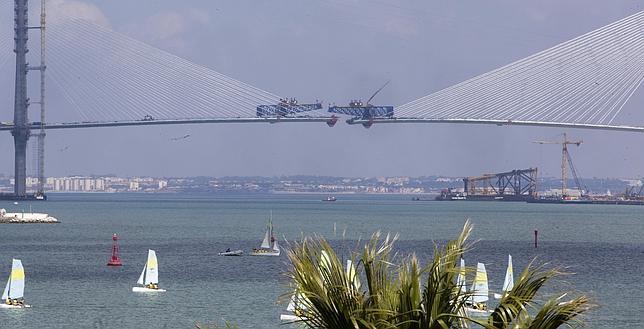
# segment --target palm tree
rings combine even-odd
[[[556,328],[562,325],[575,325],[579,316],[590,308],[589,298],[582,296],[567,301],[564,294],[539,304],[534,296],[550,280],[563,274],[558,270],[529,264],[520,275],[513,289],[503,296],[498,305],[486,319],[475,319],[468,317],[465,308],[465,301],[471,296],[457,285],[456,278],[461,270],[457,264],[464,253],[473,246],[467,242],[473,226],[467,221],[457,238],[441,248],[435,247],[433,260],[423,268],[414,254],[402,258],[398,264],[394,262],[397,258],[392,252],[397,236],[386,235],[383,239],[380,233],[375,233],[365,245],[356,263],[357,254],[347,261],[346,266],[327,241],[322,237],[306,238],[292,246],[288,253],[291,264],[288,274],[293,292],[283,296],[294,299],[295,311],[300,323],[311,328],[401,328],[406,329],[467,328],[472,324],[477,324],[485,328]]]

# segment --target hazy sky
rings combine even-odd
[[[590,1],[586,0],[517,1],[513,0],[461,1],[325,0],[244,1],[184,0],[125,0],[95,1],[50,0],[51,16],[58,11],[91,19],[110,28],[275,94],[344,103],[353,98],[366,98],[386,80],[392,81],[376,98],[375,103],[400,105],[529,55],[644,9],[643,0]],[[535,145],[532,140],[555,139],[564,130],[552,128],[509,127],[461,125],[375,125],[370,129],[342,124],[330,129],[325,124],[231,125],[190,125],[167,127],[115,128],[51,131],[47,135],[46,171],[48,175],[101,174],[172,176],[278,175],[301,174],[346,176],[440,175],[461,176],[538,166],[544,175],[559,176],[560,148],[553,145]],[[573,138],[585,140],[582,146],[571,151],[580,174],[587,177],[644,177],[643,135],[635,133],[566,130]],[[644,92],[640,88],[617,119],[622,123],[644,125]],[[13,174],[13,143],[10,133],[0,140],[0,150],[6,155],[0,163],[0,172]],[[3,91],[1,121],[11,121],[13,109],[13,98]],[[57,109],[65,106],[60,95],[50,95],[49,116],[55,118]],[[4,25],[11,27],[11,6],[5,5]],[[11,82],[13,72],[10,64],[2,80]],[[177,142],[171,138],[187,134],[192,137]],[[31,88],[32,99],[37,98],[37,91]]]

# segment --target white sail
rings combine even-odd
[[[143,285],[144,283],[145,275],[147,267],[147,261],[146,264],[144,267],[138,280],[137,283]]]
[[[474,303],[480,303],[485,302],[489,300],[488,293],[489,295],[488,286],[488,281],[487,274],[485,269],[485,265],[482,263],[477,263],[477,269],[476,274],[472,288],[472,299]]]
[[[288,305],[287,306],[286,310],[290,312],[294,312],[295,310],[295,299],[296,297],[294,293],[291,297],[291,298]]]
[[[355,266],[352,264],[352,260],[347,259],[349,260],[346,261],[347,265],[346,272],[347,277],[352,285],[353,289],[357,291],[358,290],[360,289],[360,285],[361,285],[359,278],[358,278]]]
[[[6,285],[2,295],[1,300],[4,301],[8,299],[8,295],[10,287],[11,281],[11,277],[9,277],[9,278]]]
[[[149,250],[144,281],[144,284],[152,284],[150,283],[158,284],[158,263],[155,251],[153,250]]]
[[[502,287],[503,292],[507,292],[513,289],[514,285],[513,274],[512,255],[508,255],[508,264],[504,281],[503,288]]]
[[[307,302],[304,296],[300,293],[296,293],[294,292],[290,299],[289,303],[287,306],[286,310],[290,312],[296,312],[296,307],[300,310],[306,310],[308,309],[306,303]]]
[[[272,250],[278,252],[280,251],[280,247],[279,247],[277,239],[276,241],[275,239]]]
[[[321,256],[319,266],[320,269],[325,269],[326,271],[330,271],[331,265],[331,261],[328,253],[324,250],[321,251]]]
[[[270,242],[270,235],[269,231],[271,230],[267,230],[265,234],[264,240],[262,241],[261,248],[265,248],[267,249],[271,247]]]
[[[463,258],[461,258],[460,261],[460,265],[458,274],[457,279],[457,285],[459,288],[461,294],[463,294],[466,292],[465,273],[465,263]]]
[[[6,286],[3,292],[2,296],[2,300],[11,299],[16,299],[23,298],[24,296],[25,275],[21,260],[13,259],[12,264],[12,268],[11,273]]]

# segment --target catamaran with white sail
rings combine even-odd
[[[1,297],[2,301],[0,308],[18,309],[23,308],[29,308],[30,305],[25,304],[24,298],[25,276],[24,269],[20,259],[13,259],[11,272],[5,288]]]
[[[494,295],[495,299],[500,299],[505,296],[508,292],[512,290],[514,286],[513,272],[512,257],[511,255],[508,255],[508,265],[506,271],[504,282],[502,289],[503,293],[499,294],[495,293]]]
[[[261,245],[260,244],[260,248],[254,248],[250,254],[252,256],[280,256],[281,252],[277,239],[276,239],[273,234],[272,217],[272,213],[270,221],[269,219],[268,227]]]
[[[147,260],[143,270],[137,282],[139,284],[144,286],[142,287],[133,287],[132,290],[134,292],[165,292],[166,290],[159,288],[158,273],[158,263],[155,251],[153,250],[149,250]]]
[[[489,291],[487,274],[484,263],[478,263],[475,278],[470,292],[470,296],[466,303],[465,309],[468,315],[475,316],[485,316],[491,313],[488,309],[486,302],[489,300]]]
[[[306,302],[305,297],[301,294],[293,294],[286,309],[289,314],[280,314],[280,321],[284,323],[290,323],[299,321],[303,321],[302,312],[307,310],[305,303]]]

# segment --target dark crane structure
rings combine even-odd
[[[515,201],[525,201],[530,198],[535,198],[537,195],[537,182],[538,168],[530,168],[528,169],[518,169],[507,172],[491,174],[473,177],[467,177],[463,179],[465,192],[468,200],[492,200]]]
[[[363,127],[367,128],[371,127],[374,119],[379,119],[392,118],[394,115],[394,106],[390,106],[374,105],[370,104],[371,100],[390,82],[388,80],[384,85],[374,92],[372,96],[364,103],[360,99],[350,101],[348,106],[338,106],[334,105],[329,107],[328,112],[332,113],[349,115],[353,117],[346,122],[351,124],[355,120],[362,120]]]
[[[625,193],[624,192],[624,197],[629,200],[640,200],[644,199],[644,184],[641,184],[638,189],[638,186],[633,186],[627,187]]]
[[[568,151],[568,145],[573,145],[580,146],[583,142],[582,140],[576,141],[571,141],[567,139],[566,133],[563,133],[563,137],[562,141],[536,141],[533,143],[542,144],[555,144],[562,145],[561,175],[562,179],[561,186],[562,186],[561,195],[562,199],[568,198],[567,191],[567,166],[569,166],[574,179],[575,184],[580,193],[580,196],[584,196],[585,192],[582,186],[583,186],[572,161],[572,159]]]

